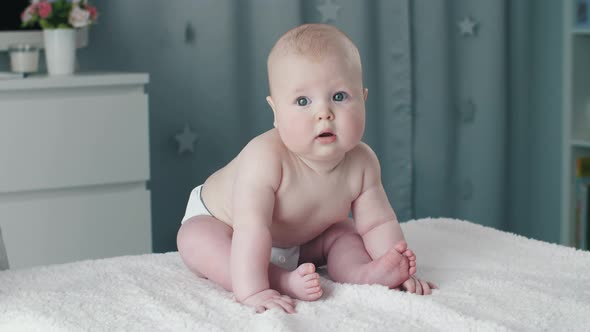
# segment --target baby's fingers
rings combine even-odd
[[[405,281],[402,285],[405,290],[410,293],[415,293],[416,291],[416,284],[413,278],[409,278],[409,279]]]
[[[295,305],[294,300],[287,296],[277,296],[267,300],[264,304],[256,307],[256,313],[261,313],[267,310],[273,309],[277,309],[282,310],[288,313],[295,313],[295,308],[294,310]]]
[[[415,279],[415,285],[416,289],[415,290],[415,294],[420,295],[424,294],[423,293],[423,290],[421,281],[417,279]]]
[[[421,283],[423,291],[423,295],[430,295],[432,292],[429,283],[424,281],[421,281]]]
[[[264,306],[264,311],[272,309],[276,309],[285,310],[280,305],[272,300],[267,301],[269,302],[264,303],[263,308]]]
[[[295,306],[295,300],[292,298],[286,295],[282,295],[280,298],[290,304],[294,306]]]
[[[275,301],[274,302],[281,306],[284,311],[288,313],[295,313],[295,305],[293,300],[289,298],[290,301],[287,300],[283,298],[277,298],[273,300]]]

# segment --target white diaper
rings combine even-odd
[[[212,216],[212,215],[206,207],[201,197],[202,184],[191,191],[187,205],[185,214],[181,222],[181,224],[185,222],[188,219],[195,216],[203,215]]]
[[[278,266],[291,271],[296,269],[299,260],[300,252],[300,247],[298,246],[288,248],[271,247],[271,255],[270,262]],[[191,191],[187,205],[185,214],[181,222],[181,224],[192,217],[202,215],[212,216],[212,215],[205,205],[201,197],[202,184]]]
[[[284,269],[291,271],[295,270],[297,268],[300,254],[300,249],[299,245],[294,247],[286,248],[271,247],[271,255],[270,262]]]

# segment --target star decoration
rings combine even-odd
[[[179,145],[178,153],[179,155],[186,151],[193,153],[194,151],[194,143],[197,139],[197,135],[191,131],[191,130],[187,123],[184,128],[183,132],[174,136]]]
[[[473,183],[468,179],[467,179],[462,182],[460,190],[460,195],[463,200],[468,200],[472,199],[474,192]]]
[[[406,54],[406,52],[404,49],[397,47],[392,47],[391,50],[391,55],[395,61],[399,61],[403,60]]]
[[[465,18],[457,23],[460,30],[461,35],[464,36],[474,36],[476,33],[476,29],[478,25],[478,23],[474,21],[469,17],[465,17]]]
[[[317,6],[317,10],[321,13],[322,17],[321,23],[326,23],[330,21],[336,21],[337,17],[338,17],[338,13],[341,8],[341,7],[333,2],[333,0],[326,0],[326,1],[323,5],[319,6]]]
[[[184,40],[185,44],[190,45],[194,45],[195,43],[196,35],[195,30],[191,22],[187,22],[185,27]]]
[[[476,107],[475,103],[471,100],[470,99],[466,101],[464,101],[460,111],[461,113],[462,121],[465,123],[470,123],[474,122],[475,119]]]

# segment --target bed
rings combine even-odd
[[[231,330],[254,331],[369,331],[418,330],[590,330],[590,253],[526,238],[463,221],[448,219],[420,219],[401,224],[407,239],[417,254],[420,276],[439,285],[431,296],[421,296],[387,289],[381,286],[337,284],[329,280],[322,269],[322,284],[326,294],[317,302],[299,302],[296,314],[290,315],[273,310],[260,314],[233,301],[230,294],[207,280],[198,279],[184,267],[177,252],[110,258],[0,272],[0,331],[28,330],[61,331],[95,330],[106,331],[214,331]]]

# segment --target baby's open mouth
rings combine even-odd
[[[334,134],[327,132],[325,133],[321,133],[323,134],[318,135],[318,137],[329,137],[334,136]]]

